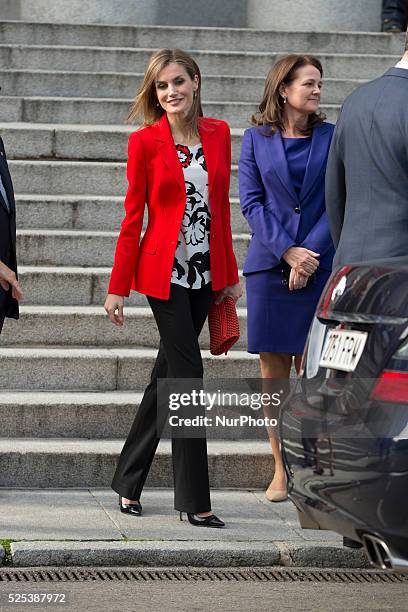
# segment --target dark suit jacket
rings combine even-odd
[[[392,68],[381,77],[358,88],[345,101],[334,133],[326,171],[326,204],[333,240],[337,250],[333,264],[339,265],[382,258],[408,255],[408,69]]]
[[[324,182],[327,157],[334,126],[329,123],[323,123],[313,129],[311,148],[300,196],[295,191],[290,174],[280,131],[276,131],[271,137],[264,134],[261,128],[253,127],[245,131],[239,163],[239,189],[241,209],[253,233],[244,266],[244,274],[270,269],[279,264],[282,256],[290,246],[301,246],[320,253],[320,267],[325,270],[331,270],[334,251],[325,209],[325,197]]]
[[[6,156],[2,139],[0,137],[0,171],[1,177],[7,196],[10,207],[10,212],[0,192],[0,260],[12,269],[17,273],[16,246],[16,214],[13,187],[11,177],[8,168]],[[5,299],[0,300],[2,307],[2,311],[0,314],[17,319],[19,315],[18,303],[11,295],[11,291],[8,291]],[[3,298],[4,298],[4,291],[0,286],[0,291],[3,292]]]

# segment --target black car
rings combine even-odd
[[[363,544],[372,564],[378,567],[408,571],[408,257],[340,267],[332,273],[320,300],[304,352],[301,372],[288,399],[282,409],[280,428],[282,448],[289,481],[289,495],[298,510],[302,527],[330,529]]]

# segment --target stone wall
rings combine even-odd
[[[379,31],[381,27],[381,12],[382,0],[248,0],[248,15],[247,19],[249,27],[275,29],[273,30],[307,31]]]
[[[218,27],[246,27],[290,31],[380,31],[381,0],[177,0],[0,0],[0,19],[20,19],[29,21],[46,22],[151,25],[211,26]]]
[[[20,0],[0,0],[0,18],[3,19],[15,20],[16,19],[21,19],[21,13]]]
[[[0,0],[0,19],[20,19],[29,21],[44,22],[150,25],[212,26],[225,27],[247,27],[247,0],[94,0]]]

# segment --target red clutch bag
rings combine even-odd
[[[208,323],[210,335],[210,353],[213,355],[227,354],[227,351],[236,343],[240,336],[239,322],[234,301],[232,297],[226,296],[220,304],[213,303],[210,308],[208,316]]]

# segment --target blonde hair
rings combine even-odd
[[[251,124],[258,126],[266,126],[270,128],[270,135],[276,132],[277,129],[284,130],[283,109],[283,98],[280,92],[281,84],[289,85],[295,78],[297,70],[304,66],[311,65],[318,69],[323,78],[323,71],[321,63],[316,57],[309,55],[290,54],[280,59],[273,65],[266,78],[262,100],[258,107],[258,111],[253,114],[251,118]],[[307,126],[303,133],[306,135],[310,135],[314,127],[323,122],[327,118],[321,112],[309,114]]]
[[[192,80],[197,74],[198,80],[198,87],[195,93],[192,105],[187,116],[187,123],[190,123],[190,128],[193,133],[197,133],[198,129],[198,117],[203,116],[201,101],[201,76],[199,68],[197,64],[189,54],[179,49],[161,49],[153,54],[150,59],[144,75],[143,81],[138,91],[127,118],[127,122],[133,122],[138,118],[142,118],[144,127],[151,125],[159,120],[165,112],[159,103],[156,92],[156,83],[158,76],[163,69],[171,63],[175,63],[181,65]]]

